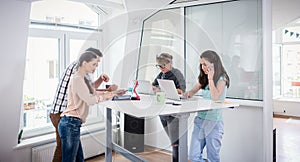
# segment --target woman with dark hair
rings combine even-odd
[[[204,147],[206,146],[207,152],[207,158],[209,162],[219,162],[220,158],[219,154],[221,146],[221,142],[224,131],[224,128],[222,116],[222,109],[215,109],[213,110],[201,111],[197,113],[197,115],[194,120],[194,128],[191,141],[189,158],[191,162],[204,162],[202,155]],[[201,88],[203,98],[208,99],[215,101],[224,101],[226,95],[227,89],[230,84],[230,80],[228,75],[223,66],[220,58],[216,52],[208,50],[201,54],[200,59],[200,73],[198,77],[198,82],[191,90],[184,93],[184,96],[189,98],[196,94]]]
[[[69,84],[68,91],[68,104],[66,109],[62,112],[58,127],[59,136],[60,136],[62,144],[62,162],[84,162],[83,152],[80,140],[80,130],[81,124],[85,122],[89,111],[89,106],[96,104],[104,100],[108,100],[116,95],[113,93],[108,93],[100,95],[97,95],[95,89],[91,84],[91,83],[86,77],[88,73],[94,73],[98,65],[98,59],[94,52],[88,51],[81,55],[78,61],[78,68],[76,72],[72,76]]]

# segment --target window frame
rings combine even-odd
[[[102,37],[101,31],[86,32],[86,30],[82,32],[78,32],[62,30],[46,29],[29,28],[29,32],[28,37],[43,38],[56,38],[59,40],[58,47],[59,51],[58,58],[58,78],[57,83],[66,67],[70,64],[70,43],[69,43],[71,39],[88,40],[96,41],[97,46],[96,48],[100,49]],[[26,139],[46,134],[53,133],[55,130],[50,120],[49,125],[37,128],[29,129],[24,128],[24,112],[25,114],[24,105],[24,100],[21,107],[21,116],[20,125],[23,132],[22,139]],[[93,111],[93,113],[96,113],[96,117],[88,118],[87,122],[83,125],[88,127],[91,125],[104,123],[104,110],[103,106],[97,105],[96,111]],[[102,67],[98,68],[96,72],[98,75],[103,72],[103,63],[99,65]],[[94,107],[90,109],[95,109]],[[47,111],[47,109],[44,110]],[[54,98],[54,93],[53,96]]]

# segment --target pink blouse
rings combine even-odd
[[[95,94],[90,94],[89,90],[84,80],[84,76],[82,76],[76,72],[76,73],[72,75],[68,89],[68,104],[66,110],[60,115],[62,116],[66,115],[67,116],[77,117],[81,119],[81,120],[83,124],[86,120],[89,110],[89,105],[93,105],[98,103],[98,98]]]

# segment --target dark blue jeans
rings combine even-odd
[[[80,128],[82,123],[80,119],[79,118],[63,116],[60,120],[58,127],[58,129],[62,144],[62,162],[82,162],[84,161],[83,152],[80,140]]]

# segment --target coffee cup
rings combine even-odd
[[[156,100],[158,104],[164,104],[165,102],[166,95],[165,97],[165,92],[156,92]]]

